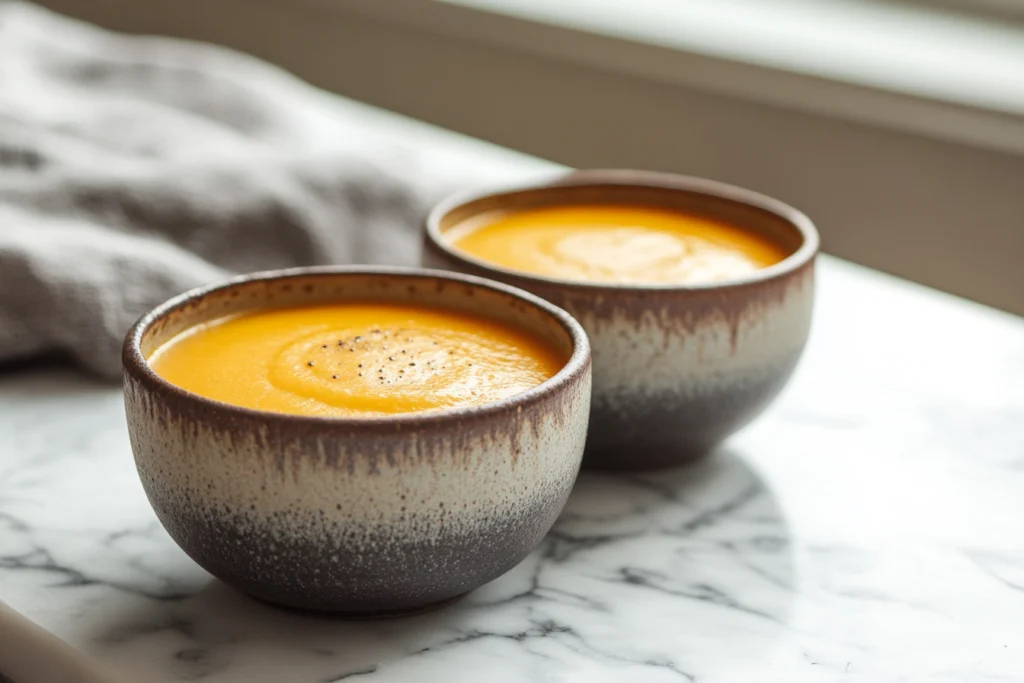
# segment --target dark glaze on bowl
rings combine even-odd
[[[800,357],[809,332],[813,302],[814,263],[819,239],[812,222],[793,208],[757,193],[706,180],[650,172],[593,170],[563,174],[548,183],[452,197],[438,205],[426,220],[423,265],[489,277],[531,292],[567,310],[582,323],[590,338],[594,360],[592,415],[584,467],[638,469],[679,464],[705,454],[761,412],[784,386]],[[792,252],[785,260],[740,279],[702,285],[628,285],[566,281],[505,269],[456,250],[443,236],[446,230],[480,213],[574,203],[669,206],[759,232]]]
[[[581,327],[563,311],[528,294],[478,279],[420,269],[365,268],[315,268],[257,274],[179,296],[142,318],[127,336],[123,352],[125,400],[130,438],[141,480],[157,515],[174,540],[200,565],[226,582],[258,598],[293,607],[368,616],[416,611],[449,601],[504,573],[523,559],[542,538],[560,513],[577,475],[585,439],[591,382],[589,345]],[[181,390],[156,375],[145,359],[160,344],[193,325],[228,314],[270,307],[328,303],[354,299],[408,302],[442,306],[499,319],[534,332],[564,352],[569,361],[556,376],[521,394],[483,405],[377,418],[322,418],[262,412],[225,404]]]

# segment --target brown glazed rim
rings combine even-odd
[[[267,421],[299,428],[305,427],[324,429],[339,427],[393,432],[439,426],[465,418],[493,416],[505,412],[515,412],[547,397],[578,379],[589,367],[591,359],[588,337],[578,322],[564,310],[536,296],[511,286],[478,277],[431,269],[381,266],[314,266],[252,273],[187,291],[161,304],[140,318],[128,332],[122,350],[122,363],[125,370],[147,390],[207,409],[211,417],[244,418]],[[555,319],[570,336],[574,348],[565,365],[552,377],[525,391],[489,403],[424,412],[399,413],[392,416],[363,418],[310,416],[252,409],[208,398],[176,386],[158,375],[143,356],[141,345],[144,334],[156,321],[199,298],[240,285],[323,275],[379,276],[396,278],[429,278],[490,290],[517,298]]]
[[[472,265],[480,269],[518,278],[526,282],[536,282],[589,292],[610,293],[623,291],[652,292],[724,289],[764,282],[796,271],[815,258],[819,248],[819,235],[812,221],[800,211],[782,202],[756,192],[728,184],[701,178],[660,172],[619,169],[588,169],[562,172],[547,180],[518,185],[509,185],[457,193],[443,200],[432,209],[426,220],[426,234],[433,245],[452,258]],[[453,210],[471,202],[534,190],[557,193],[560,187],[592,186],[641,187],[679,191],[706,196],[755,208],[783,219],[794,227],[802,236],[802,244],[797,250],[778,263],[745,276],[721,282],[689,284],[619,283],[614,284],[555,278],[507,268],[454,249],[443,236],[441,230],[442,219]]]

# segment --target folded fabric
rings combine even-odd
[[[0,2],[0,362],[56,351],[70,354],[80,365],[108,379],[120,377],[119,349],[124,333],[141,313],[178,292],[238,272],[327,263],[414,263],[419,247],[418,224],[429,204],[460,185],[488,179],[488,168],[437,158],[414,140],[394,139],[363,110],[305,84],[275,68],[224,49],[167,39],[115,35],[56,15],[30,4]]]

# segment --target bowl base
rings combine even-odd
[[[298,614],[317,617],[344,620],[369,620],[399,618],[416,615],[441,609],[462,599],[472,591],[468,591],[459,595],[424,605],[396,609],[366,610],[354,611],[329,607],[299,607],[264,598],[250,593],[245,593],[248,597],[269,606]]]
[[[706,448],[690,450],[682,450],[669,448],[646,451],[627,450],[628,455],[624,457],[622,449],[587,449],[584,454],[581,469],[585,471],[605,472],[634,472],[675,468],[692,464],[705,459],[715,450],[714,445]]]

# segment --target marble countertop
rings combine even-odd
[[[446,609],[406,619],[351,623],[287,612],[252,601],[210,578],[175,546],[154,518],[133,467],[119,388],[92,382],[70,371],[38,369],[0,376],[0,599],[132,682],[325,683],[350,679],[375,683],[548,682],[583,683],[896,681],[967,682],[1024,680],[1024,321],[826,257],[821,260],[816,320],[807,352],[790,386],[766,414],[706,461],[690,468],[619,477],[584,475],[554,530],[539,549],[516,569]],[[506,176],[540,168],[540,163],[506,154]],[[477,145],[474,154],[491,155],[497,151]]]
[[[827,258],[821,264],[817,319],[807,353],[790,387],[768,413],[712,457],[693,468],[619,477],[584,475],[551,536],[524,564],[448,609],[401,620],[349,623],[288,613],[253,601],[211,579],[176,548],[154,518],[133,468],[118,388],[95,384],[70,372],[32,370],[0,380],[0,598],[130,680],[324,683],[352,678],[374,682],[665,681],[987,681],[1024,679],[1024,321]]]

